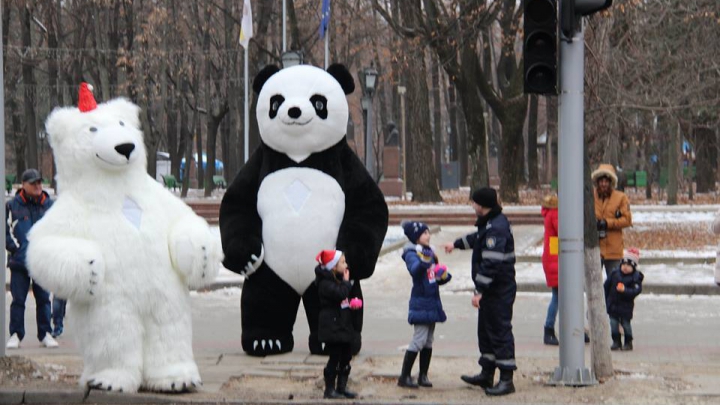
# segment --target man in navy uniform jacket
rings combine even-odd
[[[513,372],[516,368],[514,339],[511,323],[516,292],[514,240],[508,219],[502,212],[502,207],[498,204],[496,191],[491,188],[481,188],[472,193],[472,205],[478,217],[476,224],[478,230],[446,245],[445,249],[448,254],[454,249],[473,249],[472,260],[472,277],[476,290],[471,303],[478,309],[478,344],[481,355],[479,363],[482,368],[481,374],[473,376],[461,376],[462,380],[470,384],[484,387],[487,395],[505,395],[514,392]],[[500,381],[494,386],[495,368],[500,369]]]

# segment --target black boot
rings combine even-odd
[[[352,366],[348,365],[338,371],[337,384],[336,390],[338,394],[340,394],[346,398],[353,399],[357,397],[357,394],[351,391],[347,390],[347,384],[349,377],[351,367]]]
[[[405,353],[401,374],[398,380],[398,386],[409,388],[418,388],[418,385],[412,381],[411,372],[413,366],[418,354],[418,352],[407,350]]]
[[[337,375],[337,370],[326,367],[324,370],[324,380],[325,384],[324,399],[336,399],[345,398],[345,396],[338,393],[335,389],[335,382]]]
[[[419,364],[420,370],[418,378],[418,385],[422,387],[426,387],[430,388],[434,385],[429,381],[427,374],[429,369],[430,362],[432,355],[432,348],[425,348],[420,351],[419,358]]]
[[[633,337],[626,334],[625,336],[625,340],[624,344],[622,348],[623,351],[631,351],[633,350],[633,346],[632,341],[633,341]]]
[[[611,350],[614,351],[621,349],[621,336],[618,334],[612,334],[612,342]]]
[[[490,396],[500,396],[510,394],[515,392],[515,388],[513,382],[513,370],[501,370],[500,375],[500,379],[498,383],[494,387],[490,388],[486,388],[485,393]]]
[[[545,327],[544,330],[544,336],[543,341],[545,345],[555,345],[555,346],[559,345],[559,342],[555,334],[554,328]]]
[[[586,332],[588,331],[584,332],[584,341],[585,343],[589,343],[590,342],[590,338],[588,332]]]
[[[483,367],[481,373],[473,376],[462,375],[461,379],[465,382],[469,384],[479,386],[483,388],[488,388],[492,387],[494,382],[495,368],[494,366],[490,366],[486,367]]]

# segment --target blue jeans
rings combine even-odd
[[[622,325],[626,340],[633,337],[632,329],[630,320],[621,318],[618,318],[610,316],[610,320],[611,334],[616,336],[620,336],[619,325]]]
[[[53,297],[52,306],[52,312],[53,330],[56,334],[63,332],[63,322],[66,310],[66,300],[58,299],[60,298]]]
[[[550,328],[554,329],[557,315],[558,311],[558,288],[553,286],[552,291],[552,297],[548,307],[546,320],[544,325],[546,328]]]
[[[11,279],[10,286],[12,298],[9,331],[10,335],[17,334],[21,341],[25,335],[24,321],[25,313],[25,304],[32,281],[32,289],[36,304],[37,337],[41,342],[45,337],[45,335],[51,333],[51,309],[50,294],[34,281],[30,277],[25,267],[15,265],[11,267]]]

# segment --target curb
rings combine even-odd
[[[716,264],[716,257],[645,257],[641,260],[643,265],[652,264],[664,264],[668,265],[679,264]],[[516,263],[541,263],[541,257],[533,255],[523,255],[521,256],[516,256]]]
[[[720,295],[720,286],[712,285],[696,285],[650,284],[643,284],[643,293],[647,294],[670,295],[706,295],[711,296]],[[539,282],[537,283],[517,283],[517,292],[530,292],[541,293],[550,292],[545,283]],[[243,281],[230,281],[216,283],[196,291],[201,292],[208,292],[227,288],[238,287],[242,287]],[[471,292],[475,290],[471,288],[454,290],[454,292]]]
[[[26,389],[9,389],[0,389],[0,405],[31,404],[79,404],[83,403],[96,404],[158,404],[183,403],[192,401],[191,397],[182,398],[176,395],[150,394],[138,393],[134,394],[105,392],[95,390],[91,391],[88,397],[83,402],[84,392],[79,389],[62,389],[54,390],[42,389],[38,390]]]

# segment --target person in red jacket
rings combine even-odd
[[[546,320],[544,326],[544,335],[543,342],[547,345],[558,345],[559,343],[555,333],[555,323],[558,311],[558,206],[558,198],[554,195],[548,195],[543,198],[541,212],[544,218],[544,237],[542,259],[542,263],[547,285],[552,291],[552,297],[548,307]]]

